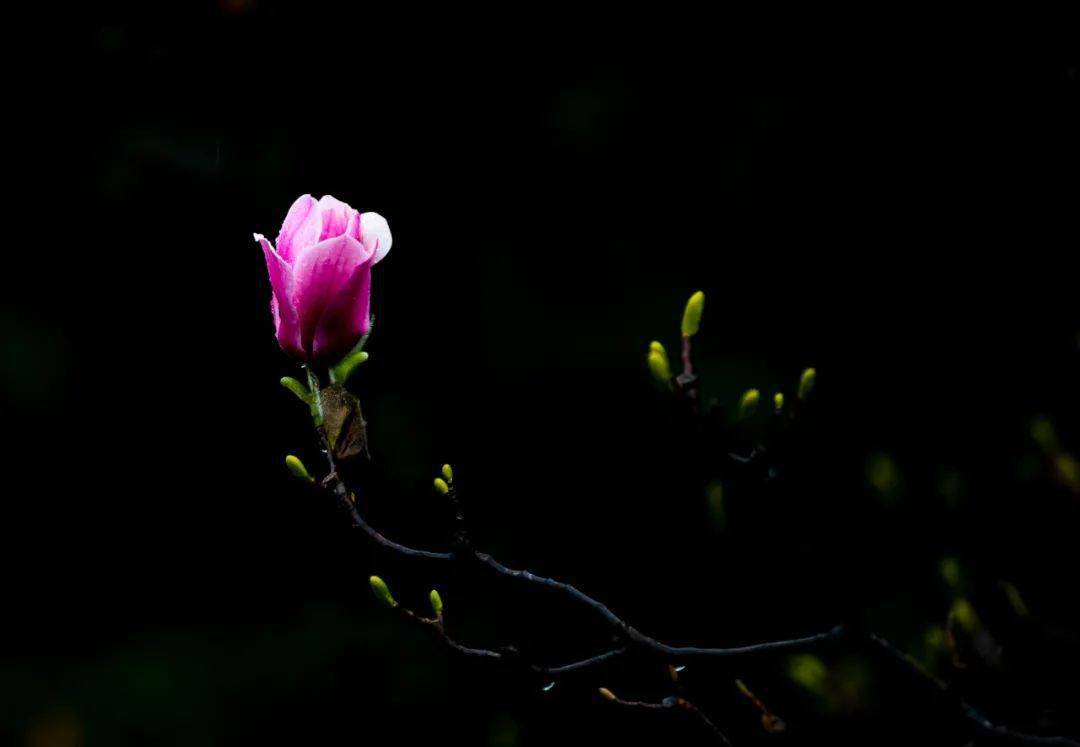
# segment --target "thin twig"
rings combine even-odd
[[[693,372],[691,336],[683,336],[681,349],[682,371],[675,379],[677,390],[688,402],[691,410],[695,415],[699,413],[698,390],[697,378]]]
[[[683,365],[682,378],[689,381],[694,378],[692,362],[692,354],[691,337],[685,334],[682,338],[681,357]]]
[[[735,679],[736,688],[743,696],[748,699],[755,709],[759,712],[763,728],[770,734],[782,733],[786,728],[786,724],[782,719],[771,712],[763,701],[749,689],[741,679]]]
[[[659,702],[625,700],[617,696],[610,690],[601,687],[600,692],[605,701],[627,708],[642,710],[656,710],[679,709],[695,717],[702,725],[706,727],[721,744],[731,747],[731,742],[721,730],[695,705],[686,699],[679,696],[670,696]]]
[[[514,647],[510,646],[499,649],[476,648],[463,644],[450,635],[446,630],[443,617],[428,618],[400,605],[393,609],[408,619],[435,631],[440,639],[453,650],[467,657],[482,658],[507,662],[521,662],[521,653]],[[547,676],[558,676],[582,671],[618,658],[626,652],[626,648],[618,648],[601,654],[558,666],[548,666],[522,662],[522,667],[534,673]]]
[[[624,646],[582,660],[564,665],[551,667],[545,667],[531,666],[534,672],[551,676],[558,676],[576,672],[614,660],[628,653]]]
[[[627,623],[601,602],[568,583],[534,574],[529,571],[510,568],[485,553],[475,552],[474,557],[500,575],[516,578],[560,592],[576,600],[594,610],[628,641],[667,659],[726,658],[802,650],[840,637],[843,633],[842,625],[825,632],[799,638],[780,640],[727,648],[684,646],[673,646],[659,641],[643,633]]]

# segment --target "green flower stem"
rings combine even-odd
[[[318,379],[311,366],[307,365],[305,368],[307,376],[311,399],[311,412],[314,423],[317,428],[321,428],[324,422],[320,386]]]

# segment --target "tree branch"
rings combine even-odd
[[[937,694],[940,698],[956,707],[967,720],[971,722],[977,733],[996,738],[1021,744],[1038,745],[1052,745],[1060,747],[1080,747],[1080,742],[1061,736],[1039,736],[1017,731],[995,724],[954,692],[948,683],[932,674],[916,660],[883,637],[870,632],[866,637],[878,650],[884,652],[889,659],[903,668]]]
[[[531,671],[551,677],[585,670],[629,654],[633,649],[665,659],[724,659],[813,649],[848,636],[844,626],[837,626],[828,631],[807,636],[725,648],[669,645],[648,636],[627,623],[604,604],[568,583],[504,565],[490,555],[474,550],[466,539],[460,507],[454,494],[458,533],[458,550],[439,552],[413,548],[389,539],[368,524],[360,512],[352,495],[339,476],[335,459],[324,428],[320,426],[317,430],[330,472],[321,484],[350,515],[353,525],[363,530],[378,546],[407,557],[441,561],[474,560],[501,576],[518,579],[556,591],[593,610],[611,626],[627,645],[578,661],[559,666],[523,665]],[[1017,731],[995,724],[952,691],[947,683],[931,674],[914,659],[880,636],[872,633],[866,637],[877,649],[886,653],[959,710],[978,734],[1008,742],[1059,747],[1080,747],[1080,742],[1061,736],[1039,736]],[[441,618],[425,618],[399,606],[400,611],[412,619],[433,627],[448,647],[465,656],[504,661],[520,656],[512,646],[501,650],[474,648],[463,645],[447,634]],[[680,697],[670,697],[659,703],[620,700],[607,690],[606,699],[624,706],[651,710],[677,708],[692,714],[705,724],[723,744],[730,745],[729,740],[695,705]],[[689,363],[690,350],[689,341],[684,339],[684,374],[688,374],[682,386],[692,386],[693,380]],[[321,410],[317,378],[309,371],[309,378],[317,407]]]

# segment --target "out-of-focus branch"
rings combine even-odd
[[[1000,742],[1035,745],[1051,745],[1059,747],[1080,747],[1080,742],[1061,736],[1040,736],[1017,731],[994,723],[988,718],[955,693],[947,682],[935,676],[912,657],[881,636],[871,633],[866,636],[871,644],[933,692],[944,702],[958,709],[961,713],[972,725],[977,735],[995,739]]]

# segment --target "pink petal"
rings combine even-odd
[[[392,243],[392,237],[386,219],[377,213],[367,212],[360,215],[360,237],[365,246],[374,252],[373,264],[382,260],[390,250]]]
[[[359,298],[359,281],[354,277],[357,269],[371,264],[373,252],[351,236],[342,235],[321,242],[301,253],[292,269],[295,282],[292,298],[298,317],[302,347],[310,353],[314,352],[314,338],[321,319],[333,305],[333,314],[340,316],[345,312],[339,307],[338,298],[344,291],[357,305],[363,300]],[[360,339],[347,340],[330,339],[325,333],[320,342],[320,350],[344,347],[345,352]],[[335,321],[331,326],[340,333],[346,334],[345,326]]]
[[[355,209],[331,196],[327,195],[321,198],[318,204],[322,218],[322,223],[319,241],[344,234],[352,216],[358,213]]]
[[[352,215],[350,216],[344,232],[345,234],[354,238],[362,243],[361,236],[361,215],[358,211],[354,211]]]
[[[290,297],[293,284],[293,270],[264,236],[255,233],[254,238],[262,246],[272,289],[271,310],[275,324],[276,336],[280,346],[289,354],[302,358],[306,357],[300,342],[298,318]]]
[[[316,359],[335,361],[347,354],[370,328],[371,260],[355,269],[352,276],[343,288],[327,307],[318,322],[313,339],[313,355]]]
[[[317,243],[321,231],[322,221],[317,201],[309,195],[303,195],[294,202],[289,211],[283,224],[276,243],[278,254],[290,263],[294,262],[299,250]]]

